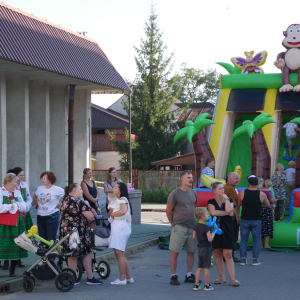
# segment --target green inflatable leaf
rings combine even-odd
[[[174,142],[175,144],[178,140],[187,136],[187,133],[189,128],[187,127],[184,128],[177,132],[175,136],[174,137]]]
[[[226,72],[227,70],[229,74],[241,74],[242,70],[236,68],[230,64],[221,62],[217,62],[215,63],[221,66],[226,69]]]
[[[300,117],[299,117],[297,118],[296,118],[290,121],[290,123],[295,123],[300,125]]]
[[[233,132],[232,139],[232,140],[238,136],[242,134],[247,133],[247,126],[249,125],[243,125],[239,127]]]
[[[193,126],[194,125],[193,122],[189,121],[186,121],[185,125],[188,126]]]
[[[250,138],[252,139],[253,135],[254,132],[258,130],[257,129],[255,125],[253,124],[248,124],[247,127],[247,131]]]
[[[189,127],[188,130],[187,137],[190,143],[192,142],[192,140],[193,136],[199,132],[195,127]]]

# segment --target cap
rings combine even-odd
[[[249,184],[252,185],[258,185],[258,178],[254,175],[250,175],[246,177],[248,181]]]

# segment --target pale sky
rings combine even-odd
[[[282,32],[292,23],[300,23],[300,2],[295,0],[283,1],[254,0],[250,1],[232,0],[156,0],[156,9],[159,15],[158,21],[159,27],[164,33],[163,38],[168,47],[169,53],[175,50],[174,71],[179,70],[181,63],[186,62],[188,67],[204,69],[213,68],[222,73],[227,73],[223,68],[215,64],[215,62],[224,62],[231,63],[230,58],[236,56],[244,57],[244,51],[252,50],[256,52],[265,50],[269,53],[266,63],[262,67],[266,73],[276,73],[280,71],[272,64],[278,54],[285,50],[282,45],[283,36]],[[141,38],[144,38],[144,24],[149,14],[150,0],[84,0],[6,0],[2,2],[74,31],[88,31],[87,36],[95,39],[116,68],[123,77],[133,81],[136,73],[134,58],[135,53],[133,46],[139,47]],[[122,95],[116,95],[112,96],[98,95],[92,99],[96,104],[107,107]]]

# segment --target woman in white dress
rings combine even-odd
[[[131,233],[131,222],[129,222],[125,219],[123,220],[115,219],[111,224],[111,235],[110,239],[109,248],[112,248],[114,250],[116,258],[118,259],[118,263],[120,275],[120,278],[114,281],[110,283],[113,285],[122,285],[135,282],[131,276],[129,265],[127,260],[125,257],[125,248],[128,240]],[[132,214],[131,204],[128,196],[128,192],[126,184],[118,182],[113,189],[113,193],[117,196],[118,199],[126,201],[126,203],[120,205],[120,210],[114,213],[111,209],[107,215],[112,218],[117,217],[124,215],[128,212]]]

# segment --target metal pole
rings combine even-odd
[[[130,91],[129,98],[129,183],[132,183],[132,157],[131,140],[131,93]]]
[[[68,183],[70,184],[74,182],[74,107],[75,89],[75,85],[70,85],[69,98],[69,107],[68,128],[68,153],[69,151],[68,160]]]

